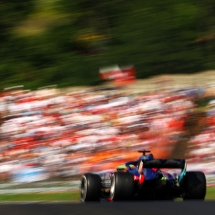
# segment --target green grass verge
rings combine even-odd
[[[213,200],[211,199],[215,200],[215,187],[210,187],[212,188],[207,188],[207,192],[206,197],[207,200]]]
[[[15,201],[66,201],[75,202],[79,201],[79,192],[64,192],[62,193],[41,193],[23,194],[1,194],[0,197],[0,202]]]
[[[45,201],[49,202],[54,201],[60,201],[65,202],[63,201],[75,202],[79,202],[79,192],[66,192],[62,193],[41,193],[23,194],[1,194],[0,197],[0,202],[15,201],[23,202],[26,201]],[[213,188],[207,188],[206,200],[215,200],[215,187]],[[176,200],[179,201],[180,201],[180,199]]]

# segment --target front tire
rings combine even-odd
[[[81,178],[80,194],[80,198],[81,202],[98,201],[99,201],[100,196],[101,182],[101,177],[99,175],[90,173],[85,173]]]
[[[133,176],[131,173],[125,172],[115,172],[112,177],[111,182],[110,194],[110,198],[114,201],[125,200],[131,200],[134,196],[134,181]]]
[[[184,183],[185,192],[186,192],[184,197],[183,200],[203,200],[205,199],[206,191],[206,178],[204,173],[202,172],[187,172],[184,179],[185,180]]]

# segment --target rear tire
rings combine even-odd
[[[80,194],[80,198],[81,202],[98,201],[99,201],[100,196],[101,182],[101,177],[99,175],[90,173],[85,173],[81,178]]]
[[[206,191],[206,178],[204,173],[202,172],[187,172],[184,179],[184,186],[186,193],[183,199],[184,200],[203,200],[205,199]]]
[[[111,182],[110,194],[110,198],[114,201],[125,200],[131,200],[134,196],[134,183],[133,174],[126,172],[115,172],[112,177]]]

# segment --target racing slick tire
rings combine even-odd
[[[202,172],[187,172],[185,176],[185,182],[184,186],[186,194],[185,195],[183,199],[184,200],[203,200],[205,199],[206,191],[206,178],[204,173]]]
[[[81,178],[80,194],[80,198],[81,202],[98,201],[99,201],[100,197],[101,183],[101,177],[99,175],[91,173],[85,173]]]
[[[133,174],[126,172],[115,172],[112,177],[111,180],[110,197],[112,200],[113,201],[127,200],[131,200],[134,196],[134,183]]]

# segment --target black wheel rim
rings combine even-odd
[[[85,177],[83,177],[81,181],[81,185],[80,189],[81,193],[81,200],[84,201],[86,200],[87,188],[87,181]]]
[[[115,177],[113,176],[112,178],[110,192],[110,196],[113,200],[114,197],[115,191]]]

